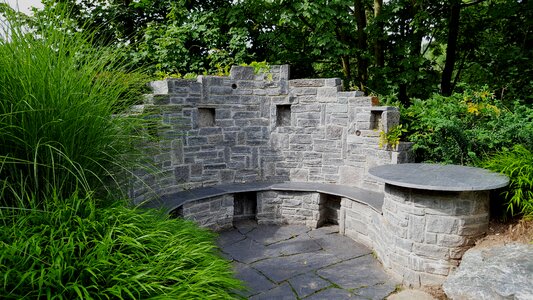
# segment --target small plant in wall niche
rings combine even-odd
[[[388,132],[381,130],[379,134],[379,148],[382,148],[388,146],[392,148],[390,149],[396,150],[400,142],[402,134],[407,131],[407,129],[402,127],[402,125],[401,124],[391,128]]]

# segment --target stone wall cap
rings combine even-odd
[[[485,169],[465,166],[418,163],[406,163],[408,164],[386,165],[374,167],[369,170],[369,175],[374,178],[387,184],[410,188],[425,190],[442,191],[480,191],[497,189],[508,185],[509,181],[507,176],[489,171]]]

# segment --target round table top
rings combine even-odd
[[[489,171],[485,169],[455,165],[448,165],[417,163],[410,163],[406,164],[385,165],[374,167],[369,170],[369,174],[376,179],[385,183],[398,186],[425,190],[444,191],[479,191],[497,189],[508,185],[509,181],[507,176]]]

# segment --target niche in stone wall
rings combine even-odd
[[[242,193],[238,193],[234,194],[234,214],[233,221],[246,220],[255,220],[257,212],[257,192],[244,192]]]
[[[170,212],[170,216],[174,218],[182,218],[183,216],[183,207],[181,206],[179,207],[174,210]]]
[[[319,205],[319,214],[318,227],[333,225],[339,225],[339,218],[341,203],[341,197],[333,195],[325,194],[320,194]]]
[[[368,129],[375,130],[381,130],[382,128],[382,113],[384,113],[380,110],[373,110],[371,111],[370,128]]]
[[[276,108],[276,126],[291,126],[291,105],[277,105]]]
[[[216,115],[215,108],[198,108],[198,127],[214,127],[215,125],[215,117]]]

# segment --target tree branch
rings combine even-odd
[[[463,3],[461,4],[461,8],[463,8],[479,4],[480,3],[487,1],[488,0],[476,0],[478,1],[474,1],[467,3]]]

